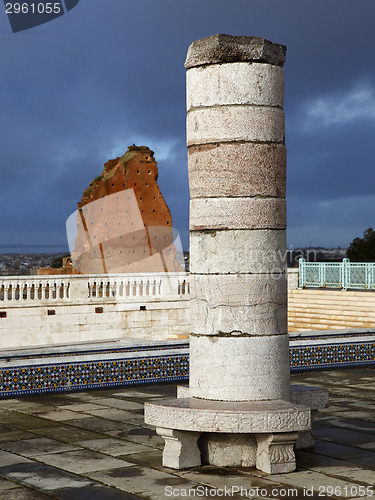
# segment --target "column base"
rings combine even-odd
[[[279,400],[256,402],[234,402],[211,401],[192,398],[177,399],[159,400],[145,404],[145,422],[156,426],[158,434],[164,438],[163,465],[172,468],[179,469],[199,466],[205,462],[218,466],[246,467],[255,466],[264,472],[271,474],[290,472],[296,468],[293,448],[298,436],[298,431],[310,431],[310,409],[288,402]]]
[[[311,408],[311,423],[316,419],[319,413],[319,409],[325,408],[329,406],[329,393],[328,389],[314,386],[294,385],[290,385],[291,393],[291,401],[296,404]],[[313,430],[298,431],[298,436],[295,447],[297,449],[305,449],[314,447],[315,441]],[[182,384],[177,386],[177,398],[188,398],[190,393],[188,384]]]

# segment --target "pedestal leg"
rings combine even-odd
[[[296,466],[295,460],[295,456],[293,448],[298,436],[298,432],[293,432],[289,433],[261,434],[255,435],[258,444],[256,466],[258,469],[270,474],[285,473],[294,471]]]
[[[157,434],[163,438],[165,442],[162,458],[162,465],[169,468],[180,469],[201,466],[201,455],[197,443],[200,433],[198,432],[181,431],[157,427],[156,430]]]

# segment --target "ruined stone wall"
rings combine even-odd
[[[78,234],[72,255],[75,269],[81,273],[128,273],[174,271],[182,271],[176,259],[176,252],[173,242],[172,219],[170,211],[157,184],[158,170],[153,151],[144,146],[139,147],[132,145],[123,156],[108,161],[105,165],[102,174],[93,180],[83,194],[82,200],[78,204],[78,215],[77,219]]]

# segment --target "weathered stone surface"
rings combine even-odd
[[[193,467],[201,465],[201,454],[197,444],[198,439],[200,434],[197,432],[189,432],[157,427],[156,432],[165,440],[165,445],[163,451],[162,462],[162,466],[178,469]]]
[[[310,409],[280,400],[272,401],[238,402],[208,401],[196,398],[189,398],[185,399],[163,399],[145,403],[145,423],[159,427],[165,424],[164,428],[184,431],[224,433],[273,433],[294,432],[298,430],[306,430],[310,428]]]
[[[295,432],[288,432],[290,433],[265,434],[257,434],[256,439],[258,445],[256,463],[256,467],[266,473],[271,474],[286,473],[294,471],[296,467],[293,447],[296,441],[298,434]]]
[[[283,108],[284,84],[283,71],[280,67],[258,63],[233,63],[211,66],[207,66],[190,69],[187,73],[187,109],[210,106],[245,104],[278,107]]]
[[[253,401],[281,399],[290,400],[289,358],[288,335],[277,335],[275,336],[243,337],[217,337],[213,336],[201,337],[192,336],[190,340],[190,397],[199,398],[222,401]]]
[[[285,144],[285,135],[284,112],[278,108],[274,108],[258,106],[240,106],[229,106],[206,108],[200,108],[189,111],[187,118],[187,146],[223,142],[245,141],[254,142],[268,142]]]
[[[287,298],[287,286],[285,274],[269,275],[265,274],[257,275],[239,274],[241,275],[192,275],[193,281],[191,285],[192,289],[191,310],[192,334],[219,336],[240,336],[246,335],[257,336],[285,334],[287,330],[286,306]]]
[[[286,229],[286,201],[282,198],[200,198],[190,200],[190,231],[230,229]]]
[[[189,47],[185,64],[187,69],[197,66],[230,62],[247,61],[257,61],[277,65],[282,67],[285,62],[286,52],[286,47],[269,41],[263,38],[258,37],[240,36],[234,36],[223,34],[216,34],[193,42]]]
[[[292,402],[299,404],[303,406],[307,406],[314,410],[322,409],[329,406],[329,393],[328,389],[317,387],[298,385],[292,385],[291,388]]]
[[[236,467],[252,467],[256,465],[257,445],[254,434],[245,434],[205,433],[201,435],[198,443],[201,451],[202,460],[202,464],[208,464],[217,466]]]
[[[284,230],[223,230],[219,231],[192,231],[190,237],[190,273],[211,274],[221,273],[225,274],[248,273],[276,273],[285,272],[287,260],[286,247],[286,235]]]
[[[286,150],[284,146],[279,144],[229,143],[216,145],[190,146],[188,153],[190,198],[209,197],[237,197],[256,196],[285,197],[286,185]]]
[[[78,213],[75,222],[78,233],[72,255],[74,268],[80,273],[139,272],[182,271],[176,260],[176,250],[173,244],[172,221],[170,212],[157,184],[158,170],[153,151],[144,146],[138,147],[134,145],[129,147],[123,156],[109,161],[105,164],[102,174],[95,178],[83,194],[82,200],[78,204]],[[151,257],[163,253],[164,261],[160,270],[160,260]]]

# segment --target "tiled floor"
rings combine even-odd
[[[161,467],[162,440],[143,420],[143,402],[148,399],[175,396],[176,385],[143,385],[89,392],[49,394],[0,401],[0,499],[9,500],[49,499],[76,500],[196,498],[270,498],[274,499],[295,498],[375,498],[375,436],[375,369],[365,368],[317,372],[293,377],[293,382],[327,387],[330,391],[331,406],[321,412],[315,425],[316,448],[297,452],[297,470],[293,473],[269,476],[253,468],[245,469],[215,468],[210,466],[178,471]]]

